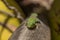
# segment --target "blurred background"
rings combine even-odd
[[[25,0],[23,1],[23,0],[0,0],[0,40],[8,40],[13,33],[13,32],[15,32],[15,31],[18,27],[20,27],[21,23],[27,18],[30,16],[30,13],[32,13],[32,11],[36,11],[36,10],[33,10],[33,8],[38,6],[41,7],[41,6],[38,5],[42,5],[45,9],[47,9],[47,11],[45,10],[42,12],[45,13],[46,12],[47,13],[47,17],[45,18],[46,15],[44,14],[44,15],[43,14],[39,16],[40,17],[41,16],[41,19],[44,23],[49,25],[49,27],[51,29],[51,38],[52,38],[52,40],[60,40],[60,0],[54,0],[54,3],[53,0],[49,0],[47,1],[45,0],[45,1],[40,1],[40,0],[38,0],[34,2],[35,1]],[[30,3],[34,3],[34,4],[30,4]],[[40,3],[36,5],[36,3]],[[45,19],[48,19],[48,20],[45,20]],[[50,3],[48,4],[48,2]],[[40,4],[43,3],[43,4]],[[27,6],[27,5],[29,5]],[[46,11],[44,12],[44,11]],[[46,2],[45,1],[46,1]],[[46,4],[45,4],[46,3]],[[34,4],[35,4],[35,5]],[[38,10],[39,11],[39,10]],[[43,15],[43,16],[42,15]],[[46,23],[47,22],[47,23]]]

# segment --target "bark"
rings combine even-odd
[[[18,28],[13,34],[10,38],[9,40],[51,40],[50,28],[40,20],[40,23],[36,23],[36,28],[34,29],[28,29],[26,25],[26,20],[23,24],[22,22],[23,25],[20,25],[22,26]]]

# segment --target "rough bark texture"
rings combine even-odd
[[[41,21],[39,21],[41,22],[36,24],[36,28],[31,30],[27,28],[25,24],[26,22],[26,20],[24,24],[23,22],[24,25],[20,25],[22,26],[18,28],[13,34],[9,40],[51,40],[50,30],[48,26],[46,25]]]

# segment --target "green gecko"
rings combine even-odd
[[[37,15],[38,17],[37,13],[32,13],[30,17],[28,18],[27,23],[27,27],[33,29],[31,28],[35,28],[35,25],[37,21]]]

